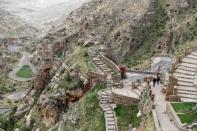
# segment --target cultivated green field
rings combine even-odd
[[[196,105],[197,103],[189,103],[185,102],[185,103],[183,102],[179,102],[181,103],[171,103],[172,106],[180,119],[182,123],[192,124],[190,123],[195,122],[197,121],[197,111],[193,109]]]
[[[24,65],[17,73],[16,75],[17,77],[26,78],[31,78],[33,74],[32,70],[31,69],[28,65]]]

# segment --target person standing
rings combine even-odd
[[[153,86],[154,88],[157,81],[157,78],[153,78]]]
[[[160,76],[161,75],[157,74],[157,80],[156,78],[157,84],[158,86],[161,80]]]

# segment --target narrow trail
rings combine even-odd
[[[164,94],[162,94],[161,89],[161,87],[164,85],[159,84],[161,85],[157,85],[154,87],[152,87],[152,90],[155,95],[155,99],[154,100],[156,113],[160,126],[162,130],[163,131],[179,131],[175,126],[173,122],[171,121],[166,113],[166,103]]]

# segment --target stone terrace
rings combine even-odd
[[[177,80],[176,93],[181,99],[181,101],[186,102],[197,102],[197,85],[194,84],[197,78],[196,79],[197,67],[197,52],[194,52],[183,58],[182,63],[179,64],[173,75]]]

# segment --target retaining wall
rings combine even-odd
[[[115,75],[112,74],[112,79],[114,82],[118,82],[122,80],[121,74]]]
[[[113,89],[112,92],[111,96],[113,101],[117,104],[121,104],[125,105],[136,104],[139,102],[139,99],[137,99],[133,98],[120,95],[117,94],[113,92]]]
[[[102,80],[105,80],[106,79],[106,75],[102,74],[103,73],[98,73],[93,71],[89,71],[88,73],[89,77],[98,78]]]
[[[152,110],[152,114],[153,118],[156,131],[161,131],[161,127],[160,127],[159,123],[156,112],[153,108]]]
[[[150,75],[148,74],[153,75],[157,75],[158,73],[159,72],[154,72],[142,71],[134,70],[128,69],[127,72],[135,73],[142,74],[146,74]],[[161,73],[159,73],[159,74],[160,74]]]
[[[170,103],[171,102],[167,102],[166,105],[166,112],[169,117],[173,122],[177,128],[181,131],[189,131],[189,129],[185,129],[184,130],[183,125],[176,113]]]

